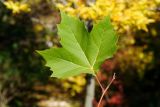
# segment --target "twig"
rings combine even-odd
[[[113,82],[115,79],[115,72],[112,78],[112,79],[103,92],[100,99],[98,103],[98,106],[96,107],[100,107],[101,102],[105,94],[108,90],[110,86]]]

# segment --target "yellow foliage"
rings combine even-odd
[[[75,94],[77,93],[81,93],[83,91],[85,84],[86,86],[86,81],[84,75],[78,75],[80,76],[70,77],[68,79],[64,80],[62,80],[63,85],[62,83],[63,88],[67,91],[73,96],[77,95]]]
[[[91,20],[96,21],[108,15],[110,16],[113,23],[114,26],[115,24],[115,29],[119,30],[120,32],[126,30],[130,27],[133,27],[137,29],[148,31],[147,26],[148,24],[154,22],[155,20],[153,16],[157,14],[151,9],[156,8],[157,3],[159,3],[159,0],[96,0],[93,4],[92,2],[88,3],[82,2],[82,0],[70,0],[72,1],[67,1],[67,4],[59,3],[57,3],[57,7],[61,10],[65,11],[71,15],[76,16],[78,16],[84,20]]]
[[[29,7],[29,5],[24,3],[16,2],[15,2],[11,0],[7,1],[5,1],[4,4],[8,9],[12,10],[12,13],[15,14],[22,12],[30,12],[31,10]]]
[[[38,24],[37,24],[34,26],[34,30],[37,32],[39,32],[43,30],[44,29],[42,25]]]
[[[152,51],[146,52],[144,52],[145,48],[146,47],[130,47],[126,48],[122,53],[117,54],[117,56],[116,56],[118,60],[120,69],[123,71],[133,70],[137,70],[140,77],[143,77],[144,72],[146,68],[151,68],[152,66],[153,56],[154,58],[153,53]],[[125,59],[124,57],[125,55]]]

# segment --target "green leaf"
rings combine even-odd
[[[108,17],[93,26],[91,33],[88,32],[83,22],[82,23],[79,19],[72,17],[71,17],[62,12],[61,13],[61,22],[58,26],[58,34],[60,35],[61,39],[60,44],[61,42],[62,48],[51,48],[46,50],[40,51],[38,51],[39,55],[40,53],[46,61],[46,66],[50,67],[53,72],[52,77],[65,78],[72,76],[78,75],[82,73],[87,73],[95,75],[95,73],[99,70],[100,66],[103,62],[106,59],[112,57],[115,52],[117,48],[116,44],[118,37],[116,36],[112,26]]]

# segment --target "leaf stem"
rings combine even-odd
[[[97,81],[102,90],[103,93],[104,91],[104,89],[97,76],[96,74],[95,76]]]
[[[108,91],[109,88],[115,79],[116,76],[115,76],[115,73],[114,74],[111,81],[110,82],[107,86],[104,91],[102,91],[103,92],[102,94],[101,97],[98,103],[97,107],[100,107],[100,104],[101,104],[102,100],[106,92]],[[102,85],[99,85],[102,86]],[[100,83],[100,84],[102,84]]]

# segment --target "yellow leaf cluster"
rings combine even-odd
[[[84,20],[91,20],[96,21],[108,15],[110,16],[113,23],[114,26],[115,24],[115,29],[121,31],[129,29],[131,27],[141,30],[143,30],[147,31],[147,25],[155,21],[154,16],[156,13],[152,10],[156,8],[156,7],[159,2],[158,0],[97,0],[94,2],[85,2],[88,0],[67,0],[65,4],[59,2],[58,1],[56,6],[61,10],[65,11],[71,15],[76,16],[78,16]]]
[[[74,96],[78,93],[81,93],[83,91],[84,87],[86,84],[86,82],[85,75],[78,75],[80,76],[70,77],[68,79],[64,80],[62,80],[63,85],[62,83],[63,88],[67,91],[73,96]]]
[[[13,15],[14,14],[17,14],[21,12],[30,12],[31,10],[28,4],[17,2],[18,1],[15,2],[11,0],[7,1],[5,1],[4,4],[8,9],[12,10]]]
[[[154,58],[153,53],[152,51],[146,52],[144,52],[145,48],[146,47],[129,47],[127,48],[121,53],[117,54],[117,56],[116,56],[118,60],[120,69],[125,72],[125,71],[129,71],[127,70],[131,71],[134,70],[132,71],[137,71],[137,73],[138,73],[140,77],[143,77],[144,72],[146,69],[150,69],[152,66],[153,56]],[[124,58],[121,56],[124,56],[128,58]]]

